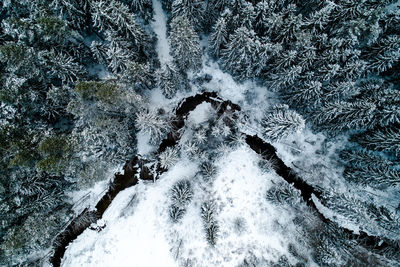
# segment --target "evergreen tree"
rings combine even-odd
[[[142,16],[143,18],[147,20],[151,18],[152,8],[152,1],[150,0],[126,0],[126,1],[134,10],[136,12]]]
[[[350,102],[341,101],[327,104],[313,117],[314,122],[328,129],[333,132],[339,132],[343,130],[354,129],[366,129],[371,128],[376,125],[375,116],[376,105],[365,101],[360,101],[352,103]]]
[[[201,216],[203,220],[204,229],[206,233],[206,237],[207,241],[211,246],[215,246],[217,238],[218,238],[219,228],[218,222],[217,222],[215,217],[216,213],[216,208],[215,203],[211,201],[207,201],[202,204],[201,209]]]
[[[171,125],[168,119],[155,112],[157,111],[148,111],[144,110],[136,114],[136,122],[138,129],[146,133],[150,136],[150,142],[155,145],[165,135],[171,130]]]
[[[183,180],[179,181],[175,184],[174,185],[171,190],[171,201],[172,203],[170,207],[170,217],[174,223],[181,219],[186,211],[186,208],[193,196],[193,190],[191,185],[189,181],[187,180]]]
[[[323,196],[322,203],[325,205],[359,227],[367,231],[374,236],[382,236],[389,239],[398,240],[400,232],[399,230],[400,220],[393,212],[384,207],[376,207],[375,205],[361,201],[357,197],[346,194],[339,194],[335,192],[332,192]]]
[[[166,64],[163,68],[158,71],[156,75],[157,83],[158,85],[161,89],[166,98],[172,98],[180,88],[181,80],[180,75],[173,64]]]
[[[121,83],[122,82],[132,87],[136,90],[151,89],[153,86],[155,82],[154,74],[153,73],[149,63],[145,64],[143,64],[135,62],[129,62],[125,71],[120,76]]]
[[[274,106],[271,112],[267,113],[262,122],[264,132],[264,136],[269,139],[274,140],[278,140],[286,136],[295,132],[299,132],[305,128],[305,122],[303,118],[298,114],[294,111],[289,110],[287,106]]]
[[[220,54],[221,47],[223,47],[227,42],[227,38],[228,36],[226,22],[224,18],[220,17],[217,21],[213,28],[212,32],[210,36],[210,42],[211,50],[214,55],[218,57]]]
[[[253,66],[257,65],[257,53],[260,47],[260,43],[257,39],[254,31],[248,29],[244,27],[241,27],[234,32],[230,37],[225,49],[223,49],[221,53],[223,62],[225,68],[230,71],[234,74],[243,78],[253,77],[254,73],[253,70]]]
[[[400,155],[400,133],[396,127],[392,127],[385,129],[374,129],[374,131],[368,132],[355,138],[354,137],[354,141],[367,148],[374,150],[382,151],[392,153],[396,155]]]
[[[139,52],[139,55],[148,55],[148,49],[150,46],[150,39],[146,32],[142,29],[138,23],[135,15],[131,12],[127,6],[120,2],[112,0],[100,0],[92,3],[92,18],[94,26],[98,28],[103,32],[109,31],[114,36],[119,36],[131,41]]]
[[[178,68],[183,71],[192,70],[197,70],[201,65],[201,51],[199,38],[190,23],[189,20],[184,17],[180,17],[178,16],[173,19],[171,23],[171,29],[170,33],[169,40],[174,58],[176,60]]]
[[[172,18],[174,19],[178,17],[185,17],[188,21],[192,27],[193,27],[198,31],[203,28],[202,27],[204,18],[203,19],[204,13],[204,5],[203,1],[197,0],[174,0],[174,1],[172,5]]]
[[[90,12],[91,0],[56,0],[51,2],[50,7],[55,10],[56,14],[61,18],[64,18],[72,27],[76,28],[85,29],[90,28]]]
[[[241,23],[241,26],[246,27],[249,29],[253,29],[253,24],[255,20],[256,15],[254,7],[251,3],[247,2],[246,1],[243,5],[242,10],[241,8],[239,19]]]

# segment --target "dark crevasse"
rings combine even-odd
[[[138,170],[138,164],[140,164],[140,158],[136,157],[127,162],[124,167],[124,174],[119,173],[115,174],[115,178],[110,185],[107,192],[100,200],[95,207],[95,210],[90,210],[87,208],[73,220],[71,222],[64,231],[57,236],[54,242],[54,252],[50,260],[53,266],[60,266],[62,257],[64,256],[67,246],[81,234],[94,222],[101,218],[108,207],[119,192],[127,188],[137,184],[138,180],[137,176]]]
[[[54,243],[54,253],[50,260],[53,266],[60,266],[62,257],[64,256],[67,246],[94,222],[102,217],[105,211],[119,192],[138,183],[139,179],[144,180],[153,180],[158,178],[158,176],[168,170],[161,168],[159,163],[154,174],[152,173],[146,165],[149,162],[139,156],[136,156],[127,162],[124,167],[124,174],[116,173],[114,179],[111,183],[107,192],[96,205],[95,210],[90,210],[86,209],[71,222],[64,231],[57,236]],[[266,160],[271,160],[275,163],[273,166],[276,173],[301,192],[301,196],[308,206],[314,210],[323,222],[328,223],[335,223],[325,217],[317,208],[311,197],[314,195],[317,199],[321,197],[322,192],[308,184],[303,180],[279,158],[274,147],[256,135],[252,136],[246,134],[246,142],[250,148]],[[163,152],[169,147],[174,147],[178,142],[181,136],[176,132],[185,126],[185,121],[189,113],[204,102],[210,103],[219,117],[227,111],[235,113],[241,110],[240,106],[229,101],[221,99],[216,92],[206,92],[186,98],[182,101],[175,110],[175,117],[172,121],[173,129],[161,143],[157,151],[156,156]],[[390,245],[378,237],[370,236],[364,232],[356,234],[347,229],[343,229],[352,239],[357,241],[362,245],[372,247],[375,249],[384,249]],[[237,119],[236,114],[232,118]]]

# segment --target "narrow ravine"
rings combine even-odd
[[[124,189],[137,184],[138,180],[137,173],[138,175],[138,167],[140,163],[140,159],[136,157],[126,162],[124,169],[124,174],[116,173],[114,179],[110,185],[107,192],[96,205],[94,210],[90,210],[87,208],[80,214],[67,226],[65,230],[56,237],[54,243],[54,252],[50,260],[53,266],[60,266],[63,257],[67,246],[88,228],[93,223],[102,218],[104,213],[119,192]]]
[[[76,239],[85,230],[94,222],[101,218],[105,211],[119,192],[138,183],[139,179],[146,180],[153,180],[153,177],[158,177],[167,170],[162,168],[157,168],[156,173],[152,173],[139,167],[144,165],[144,161],[136,156],[131,160],[127,162],[124,168],[124,174],[117,173],[107,192],[97,204],[96,209],[91,211],[86,209],[75,219],[70,224],[65,230],[57,236],[55,243],[55,251],[51,259],[52,266],[60,266],[61,260],[69,243]],[[271,145],[257,136],[246,135],[246,142],[250,148],[266,160],[273,160],[276,164],[273,165],[274,171],[290,184],[300,191],[303,199],[309,207],[315,211],[323,222],[328,223],[335,223],[328,219],[320,212],[311,198],[313,195],[317,198],[321,198],[321,192],[307,183],[295,174],[293,170],[287,166],[283,162],[276,153],[276,149]],[[199,105],[205,102],[210,103],[220,116],[225,112],[230,111],[240,111],[240,107],[230,101],[224,101],[214,92],[206,92],[184,99],[175,110],[176,118],[173,120],[176,125],[174,132],[169,133],[167,138],[163,140],[157,152],[157,155],[167,148],[174,146],[178,143],[180,136],[175,133],[184,126],[187,115]],[[390,245],[387,242],[361,231],[359,234],[355,234],[350,230],[344,228],[343,230],[351,236],[351,239],[356,241],[363,245],[380,249],[384,249]]]

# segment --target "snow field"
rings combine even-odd
[[[61,266],[179,266],[189,262],[194,266],[238,266],[247,256],[275,262],[283,255],[295,262],[287,251],[288,242],[295,242],[295,227],[292,222],[294,211],[282,209],[268,203],[265,197],[266,190],[272,185],[271,180],[281,179],[272,173],[263,173],[257,165],[258,156],[247,147],[241,147],[225,156],[217,163],[219,171],[212,185],[206,184],[197,173],[198,168],[195,163],[182,159],[169,171],[161,176],[156,183],[140,183],[119,193],[105,213],[102,220],[97,224],[106,224],[101,233],[88,229],[70,245]],[[184,179],[191,180],[194,195],[182,220],[174,224],[169,218],[170,194],[171,187],[178,181]],[[217,220],[220,230],[215,247],[210,246],[206,240],[200,213],[201,204],[210,198],[217,206]]]

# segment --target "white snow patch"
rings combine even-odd
[[[157,44],[156,48],[158,52],[158,56],[161,64],[165,64],[171,62],[173,60],[170,54],[170,50],[169,45],[166,34],[167,31],[166,24],[167,19],[165,14],[162,8],[161,2],[157,0],[153,0],[152,2],[154,15],[153,19],[154,19],[151,24],[155,33],[156,33],[157,37]]]
[[[292,221],[295,211],[277,208],[265,199],[266,190],[272,185],[271,180],[281,179],[274,173],[263,173],[257,165],[258,155],[247,147],[241,147],[222,158],[217,164],[219,171],[212,185],[206,183],[197,175],[198,167],[193,161],[184,158],[155,183],[140,183],[119,193],[105,213],[100,223],[107,225],[100,233],[88,229],[69,245],[61,266],[179,266],[189,262],[196,266],[238,266],[245,258],[256,257],[266,262],[275,262],[284,254],[292,264],[297,261],[287,251],[288,243],[296,243],[296,227]],[[169,217],[170,193],[171,187],[182,178],[192,181],[194,196],[182,220],[173,224]],[[213,199],[217,207],[216,219],[220,228],[217,244],[213,247],[207,243],[200,213],[201,204],[208,199]],[[243,227],[239,230],[235,225],[239,219],[243,221]]]
[[[218,163],[219,173],[210,192],[202,193],[196,188],[194,200],[189,207],[186,215],[182,222],[170,228],[170,241],[173,247],[173,251],[181,263],[189,261],[196,266],[236,266],[252,255],[264,260],[277,261],[280,255],[287,254],[287,246],[288,240],[275,228],[290,223],[291,215],[281,211],[277,211],[275,207],[269,205],[264,196],[271,183],[271,179],[275,179],[274,174],[262,174],[256,164],[258,156],[247,148],[241,148],[226,156]],[[208,199],[213,199],[217,206],[217,220],[220,230],[216,246],[212,247],[207,243],[200,215],[201,203]],[[244,229],[235,231],[235,223],[238,219],[244,221]]]
[[[212,115],[214,110],[212,107],[210,103],[204,102],[203,103],[197,106],[196,109],[189,113],[187,120],[187,122],[196,124],[200,124],[207,121],[210,117],[211,113]]]
[[[141,131],[137,134],[136,139],[137,137],[137,153],[140,155],[144,156],[156,150],[156,147],[152,145],[149,144],[150,139],[150,135]]]
[[[244,95],[249,87],[247,82],[242,84],[237,83],[230,74],[224,72],[219,68],[218,63],[210,60],[208,60],[203,66],[202,73],[211,75],[212,79],[209,83],[205,84],[206,88],[211,91],[215,91],[219,92],[220,96],[223,98],[228,99],[234,102],[238,103],[244,100]]]

